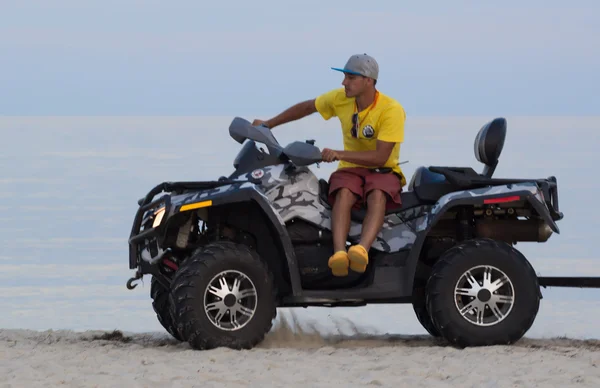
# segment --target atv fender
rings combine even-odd
[[[532,182],[520,183],[474,189],[450,193],[441,197],[431,210],[427,217],[426,221],[420,224],[417,230],[417,236],[407,260],[407,270],[403,282],[406,292],[412,289],[417,266],[423,245],[427,236],[430,231],[445,212],[449,209],[458,205],[482,205],[486,203],[492,203],[524,200],[528,201],[552,230],[558,234],[561,232],[552,218],[541,193],[536,183]]]
[[[292,244],[283,220],[270,204],[266,196],[258,189],[254,183],[248,182],[241,182],[205,191],[198,193],[181,195],[172,197],[172,204],[169,214],[170,217],[179,213],[200,208],[225,205],[234,203],[253,202],[258,205],[271,224],[277,231],[279,242],[285,256],[287,263],[293,295],[301,295],[301,283],[299,273],[298,265]]]
[[[536,183],[533,182],[529,183],[520,183],[474,189],[450,193],[441,197],[431,210],[425,228],[430,229],[448,209],[458,205],[484,205],[487,201],[500,202],[504,202],[520,200],[527,200],[534,208],[542,218],[555,233],[560,234],[558,227],[552,218],[539,189]]]

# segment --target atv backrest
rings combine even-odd
[[[503,118],[496,118],[483,126],[478,133],[475,139],[474,146],[475,157],[476,157],[478,161],[486,165],[483,174],[485,177],[491,178],[498,163],[499,157],[502,151],[505,140],[507,127],[507,121]]]

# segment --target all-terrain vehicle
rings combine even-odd
[[[475,157],[485,165],[481,174],[470,167],[419,167],[401,195],[402,205],[387,212],[384,224],[369,252],[369,263],[366,272],[335,278],[328,267],[328,258],[332,253],[331,208],[327,198],[328,183],[314,174],[308,166],[321,162],[321,153],[312,140],[296,141],[283,148],[268,128],[256,126],[241,118],[235,118],[228,129],[231,137],[243,145],[233,163],[234,171],[230,176],[203,182],[163,182],[140,199],[130,235],[129,267],[138,271],[127,283],[128,288],[145,274],[151,274],[151,297],[159,321],[177,340],[188,341],[193,349],[208,349],[221,346],[239,349],[255,347],[271,328],[278,307],[335,306],[361,306],[372,303],[412,303],[417,318],[428,332],[460,347],[511,343],[521,338],[534,323],[541,299],[540,282],[528,260],[514,247],[519,241],[544,242],[560,230],[555,223],[564,217],[559,210],[556,178],[536,179],[502,179],[492,177],[505,142],[507,123],[504,118],[497,118],[485,124],[477,133],[474,144]],[[347,245],[358,243],[366,210],[353,210]]]

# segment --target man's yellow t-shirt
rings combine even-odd
[[[326,121],[335,116],[339,118],[342,128],[344,148],[347,151],[367,151],[376,150],[377,140],[396,143],[386,163],[382,166],[365,166],[343,161],[339,162],[338,169],[349,167],[365,167],[369,168],[384,167],[390,167],[402,177],[402,186],[406,185],[406,180],[399,165],[399,157],[400,145],[404,140],[404,126],[406,115],[404,109],[401,104],[392,98],[378,91],[373,103],[358,114],[359,129],[355,138],[351,133],[354,126],[352,118],[356,110],[355,98],[346,97],[344,88],[332,90],[317,97],[315,104],[317,110]]]

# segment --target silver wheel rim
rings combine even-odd
[[[457,282],[455,288],[454,293],[455,305],[460,315],[469,322],[478,326],[493,326],[504,320],[510,313],[513,307],[515,299],[514,287],[509,277],[503,272],[497,268],[492,266],[476,266],[464,272]]]
[[[204,294],[204,308],[207,316],[213,325],[221,330],[230,331],[235,331],[239,330],[248,324],[254,316],[256,309],[258,300],[256,288],[250,278],[241,272],[234,270],[228,270],[220,273],[213,277],[206,288]]]

